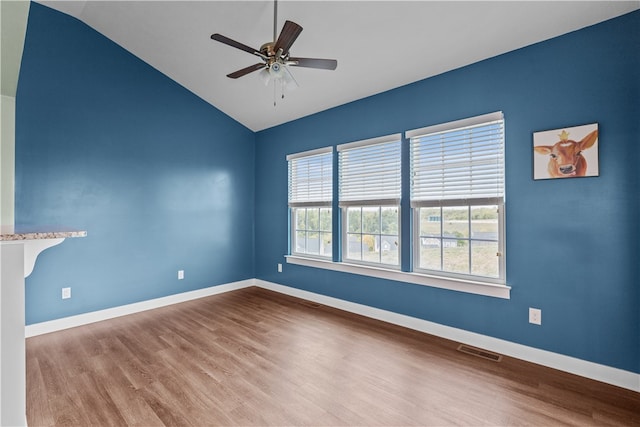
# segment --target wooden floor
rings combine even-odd
[[[213,425],[428,425],[533,425],[537,426],[566,425],[640,425],[640,394],[510,358],[495,362],[458,352],[453,342],[257,288],[241,290],[27,339],[27,415],[29,426],[65,425],[88,426],[117,425],[153,426],[158,425],[200,426]]]

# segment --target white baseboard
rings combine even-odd
[[[63,318],[25,326],[25,336],[26,338],[105,320],[174,304],[231,291],[248,287],[254,286],[254,279],[249,279],[241,281],[234,282],[168,296],[140,302]]]
[[[31,337],[152,309],[253,286],[259,287],[295,297],[315,302],[339,309],[408,328],[487,350],[610,384],[640,393],[640,374],[635,373],[511,342],[380,309],[257,279],[249,279],[240,281],[112,308],[25,326],[25,337]]]
[[[392,312],[286,286],[261,280],[255,279],[255,286],[307,300],[386,322],[495,352],[501,354],[574,374],[617,386],[634,391],[640,392],[640,374],[611,367],[503,340]]]

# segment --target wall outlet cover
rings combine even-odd
[[[541,309],[533,308],[529,308],[529,323],[535,324],[537,325],[541,325]]]

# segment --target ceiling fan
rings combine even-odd
[[[265,43],[258,50],[217,33],[211,35],[211,39],[260,57],[263,61],[231,73],[226,76],[235,79],[259,70],[264,83],[268,85],[271,80],[278,80],[291,89],[299,86],[288,68],[292,66],[330,70],[335,70],[337,66],[337,60],[333,59],[303,58],[290,56],[290,48],[303,30],[301,26],[294,22],[287,20],[277,38],[277,0],[274,3],[274,16],[273,41]]]

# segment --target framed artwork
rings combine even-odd
[[[598,137],[598,123],[538,132],[533,133],[533,176],[534,180],[599,176]]]

